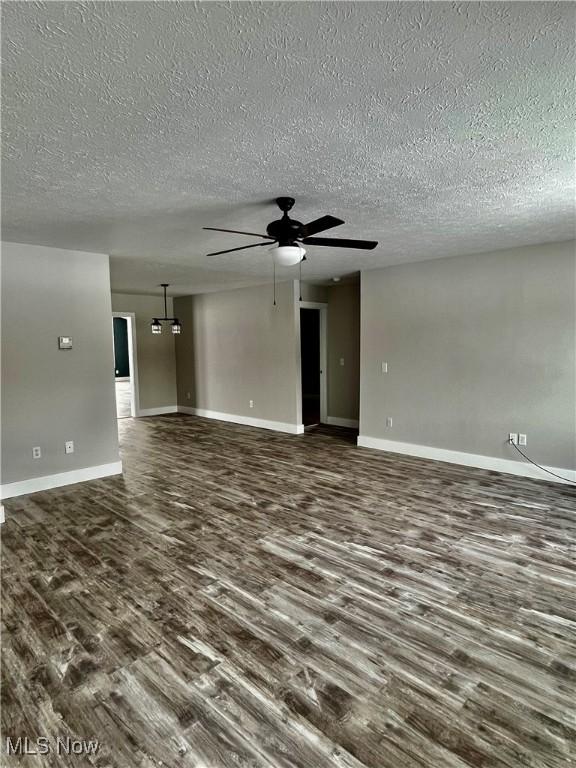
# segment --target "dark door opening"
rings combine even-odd
[[[129,328],[128,318],[122,317],[113,317],[113,331],[114,353],[115,377],[116,404],[117,418],[126,418],[132,416],[132,388],[130,358],[128,338]]]
[[[126,318],[120,317],[113,317],[114,346],[115,364],[115,378],[129,378],[130,374],[128,343],[128,335],[127,322]]]
[[[320,382],[321,378],[320,357],[320,311],[316,309],[300,309],[301,341],[301,369],[302,391],[302,410],[303,424],[306,426],[320,423],[321,412],[320,403]]]

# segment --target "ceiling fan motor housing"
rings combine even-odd
[[[271,222],[266,229],[268,235],[283,244],[289,244],[299,237],[303,226],[301,222],[290,219],[286,214],[284,218]]]
[[[285,245],[291,245],[301,234],[303,223],[290,219],[287,212],[291,210],[295,203],[295,199],[291,197],[278,197],[275,202],[283,213],[283,217],[279,220],[274,221],[269,224],[266,229],[267,234],[277,240],[280,246]]]

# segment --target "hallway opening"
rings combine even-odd
[[[113,317],[114,374],[115,382],[116,413],[118,420],[138,416],[137,397],[137,376],[134,363],[134,336],[135,330],[134,317],[114,312]]]

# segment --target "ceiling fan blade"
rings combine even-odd
[[[326,215],[303,226],[302,233],[303,238],[334,227],[344,224],[344,221],[329,215]]]
[[[377,241],[358,240],[331,238],[325,238],[307,237],[302,240],[303,244],[322,246],[329,246],[356,249],[373,249],[378,245]]]
[[[204,230],[208,230],[213,231],[231,233],[251,236],[255,236],[272,240],[274,239],[267,235],[263,235],[256,233],[248,232],[244,232],[233,230],[216,228],[208,227],[203,227]]]
[[[211,253],[207,254],[207,256],[214,256],[247,249],[260,246],[270,246],[272,243],[268,241],[264,243],[258,243],[245,246],[228,249],[223,251]]]

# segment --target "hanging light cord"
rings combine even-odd
[[[302,284],[302,258],[299,263],[299,300],[301,303],[302,299],[302,289],[301,291]]]
[[[564,477],[557,474],[546,469],[532,460],[514,443],[510,441],[509,444],[513,446],[526,460],[543,471],[547,473],[572,485],[576,485],[576,482]]]
[[[273,305],[276,306],[276,264],[274,260],[273,261]]]

